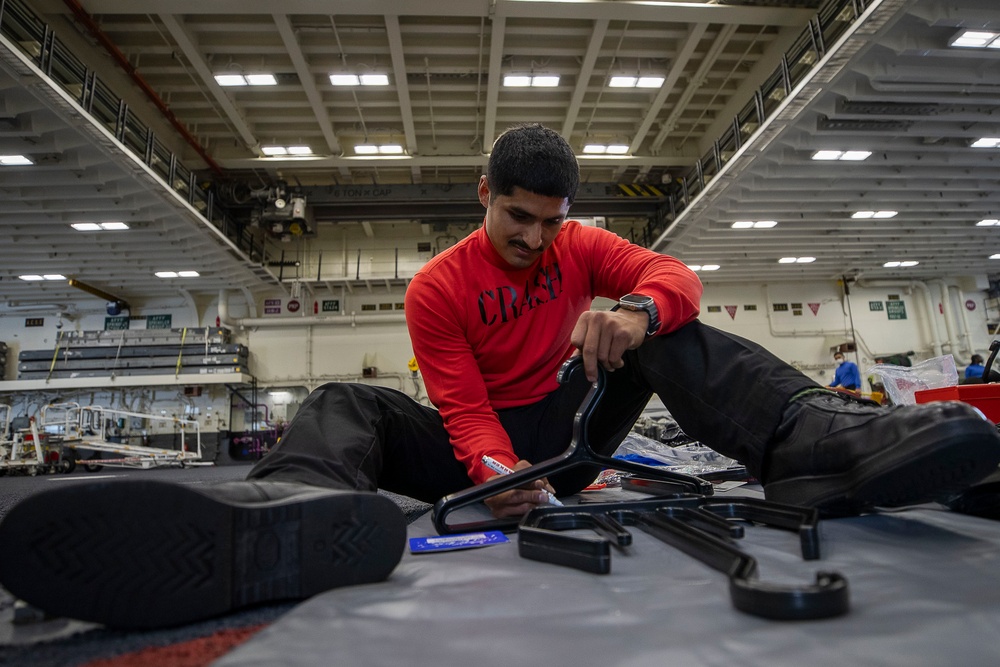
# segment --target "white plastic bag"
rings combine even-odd
[[[875,365],[868,369],[867,374],[877,374],[882,378],[885,389],[893,404],[902,405],[912,405],[916,403],[914,395],[916,391],[954,386],[958,384],[958,374],[953,355],[945,355],[926,360],[909,367],[881,364]]]

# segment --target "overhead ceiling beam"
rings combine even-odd
[[[646,115],[636,131],[629,148],[629,153],[633,155],[638,153],[647,134],[659,115],[666,100],[681,77],[688,62],[694,54],[701,39],[707,30],[708,25],[703,23],[691,26],[687,36],[677,53],[665,80],[647,111]],[[620,179],[630,164],[625,162],[615,171],[615,180]]]
[[[702,58],[698,68],[695,73],[689,80],[677,103],[673,107],[667,119],[661,123],[660,129],[650,147],[653,154],[658,153],[667,136],[674,130],[683,111],[695,94],[704,84],[709,72],[723,51],[738,27],[734,25],[727,25],[722,27],[707,54]]]
[[[392,15],[386,15],[385,20],[392,64],[403,125],[405,139],[408,153],[412,155],[417,154],[417,147],[416,134],[408,85],[406,64],[398,16]],[[420,170],[417,166],[411,166],[411,175],[415,183],[419,183],[421,179]]]
[[[492,24],[486,101],[485,106],[485,117],[482,141],[482,150],[483,154],[491,152],[492,145],[495,138],[496,128],[496,111],[502,76],[502,58],[506,23],[504,17],[494,16],[492,20]]]
[[[302,51],[301,47],[287,15],[274,13],[272,17],[298,77],[300,83],[312,109],[318,125],[327,143],[327,147],[332,155],[338,155],[342,152],[321,94],[316,85],[315,79]]]
[[[561,131],[562,136],[568,140],[571,135],[577,119],[583,99],[587,91],[597,58],[602,47],[609,23],[606,18],[595,21],[584,57],[581,64],[574,90]]]
[[[159,14],[160,19],[168,30],[185,56],[226,115],[227,118],[245,145],[260,155],[259,143],[250,128],[248,124],[232,101],[215,80],[212,72],[205,60],[193,35],[189,33],[177,16],[169,14]]]

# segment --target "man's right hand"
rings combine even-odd
[[[546,491],[554,492],[554,488],[549,485],[547,479],[544,478],[530,482],[525,486],[509,490],[488,498],[484,501],[495,518],[504,518],[521,516],[538,506],[548,504],[548,496]],[[522,460],[513,467],[515,471],[530,467],[532,463]],[[490,481],[505,475],[495,475],[486,481]]]

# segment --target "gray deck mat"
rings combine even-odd
[[[802,561],[795,534],[761,527],[749,528],[741,546],[758,560],[762,581],[809,584],[818,570],[837,570],[849,579],[852,610],[844,617],[819,621],[778,622],[749,616],[732,608],[725,576],[638,531],[628,554],[614,553],[611,574],[597,575],[519,558],[514,535],[510,543],[481,549],[405,557],[386,583],[332,590],[300,605],[245,644],[215,663],[217,667],[256,665],[518,665],[757,665],[768,667],[783,665],[1000,665],[1000,527],[997,523],[926,506],[892,513],[823,521],[820,561]],[[430,514],[410,525],[410,536],[434,535]]]

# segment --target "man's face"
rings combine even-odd
[[[517,187],[508,195],[491,195],[486,177],[482,176],[479,186],[479,199],[486,208],[485,225],[487,235],[500,256],[512,266],[519,269],[530,267],[553,242],[568,214],[570,204],[567,198],[550,197],[536,194]]]
[[[838,355],[834,356],[834,361],[836,365],[840,365],[844,360],[844,357],[841,355]]]

